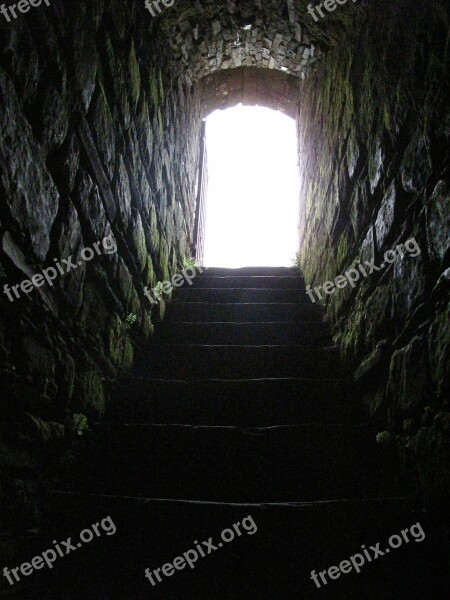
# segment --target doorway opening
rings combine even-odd
[[[204,266],[237,268],[245,266],[290,266],[298,248],[299,193],[300,187],[298,169],[297,136],[295,120],[277,111],[261,107],[250,107],[240,105],[223,111],[217,110],[206,119],[206,147],[208,159],[208,191],[206,215],[204,254]]]

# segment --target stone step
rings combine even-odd
[[[304,279],[299,276],[264,276],[258,275],[254,276],[238,275],[212,276],[207,272],[197,276],[193,279],[192,288],[253,288],[268,289],[292,289],[305,291],[305,286]],[[179,289],[186,289],[185,285]]]
[[[444,552],[441,534],[425,513],[419,512],[408,498],[387,498],[357,501],[349,500],[335,502],[266,504],[262,505],[192,502],[180,500],[81,495],[59,492],[52,495],[46,507],[48,514],[48,529],[42,537],[41,550],[53,547],[53,540],[66,540],[70,535],[75,546],[81,532],[109,516],[117,531],[110,536],[99,526],[100,536],[53,563],[53,569],[43,568],[20,582],[22,598],[44,600],[59,598],[66,600],[145,600],[156,598],[211,600],[322,600],[392,600],[443,600],[448,589],[448,553]],[[383,552],[389,547],[389,539],[418,523],[420,527],[407,532],[407,542],[370,562],[366,559],[358,574],[354,569],[334,580],[324,573],[327,583],[318,588],[311,578],[311,571],[322,572],[363,551],[363,544],[372,558],[375,552],[369,548],[378,544]],[[198,544],[206,551],[197,561],[167,577],[159,571],[162,581],[154,586],[143,576],[147,568],[152,572],[192,549]],[[224,532],[225,544],[221,535],[227,528],[235,532],[234,540],[229,532]],[[426,536],[420,543],[413,540],[422,538],[421,529]],[[210,541],[213,545],[208,548],[202,541]],[[22,558],[28,562],[33,553]],[[240,536],[234,528],[237,523]]]
[[[111,392],[112,401],[107,405],[106,419],[112,421],[202,425],[225,425],[251,427],[319,422],[323,424],[353,422],[362,418],[362,406],[357,404],[353,391],[348,381],[336,379],[286,379],[181,381],[130,377],[115,384]]]
[[[332,341],[328,327],[320,321],[310,322],[267,322],[257,323],[209,322],[205,323],[197,322],[169,322],[163,321],[158,327],[154,335],[151,339],[151,343],[157,343],[161,341],[165,343],[196,344],[241,345],[262,345],[267,344],[271,345],[288,344],[312,344],[331,345]]]
[[[322,348],[313,346],[287,345],[262,346],[171,344],[159,344],[152,347],[152,352],[147,355],[136,372],[143,375],[148,374],[153,378],[172,379],[180,378],[189,380],[217,378],[221,379],[281,378],[285,377],[308,378],[339,378],[345,376],[345,371],[340,361],[340,353],[337,347]]]
[[[258,428],[219,427],[142,424],[102,424],[97,425],[78,478],[71,474],[67,482],[67,486],[75,486],[78,479],[78,490],[140,496],[175,497],[182,492],[183,498],[210,501],[238,501],[269,502],[343,499],[348,497],[359,498],[405,494],[405,485],[399,475],[392,451],[376,443],[374,430],[365,425],[313,424]]]
[[[179,302],[198,302],[221,303],[290,303],[297,302],[301,304],[311,305],[311,300],[303,289],[294,289],[288,288],[284,289],[240,287],[182,287],[175,292],[173,301],[175,305]]]
[[[295,321],[299,322],[322,321],[322,311],[315,305],[301,305],[295,302],[291,303],[218,303],[196,302],[174,302],[168,307],[166,320],[174,322],[248,322],[262,322]]]
[[[251,267],[233,268],[207,267],[209,268],[204,268],[203,273],[199,274],[199,277],[235,277],[239,276],[254,277],[301,277],[298,269],[290,267]]]

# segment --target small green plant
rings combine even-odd
[[[294,257],[292,258],[291,263],[292,267],[293,267],[299,270],[301,269],[301,262],[300,251],[297,251]]]
[[[72,417],[71,428],[73,432],[80,436],[82,435],[89,429],[87,417],[83,414],[79,413],[75,413]]]
[[[137,315],[133,313],[129,313],[131,314],[128,314],[123,323],[124,330],[125,329],[131,329],[132,327],[135,323],[137,319]]]
[[[185,257],[183,260],[183,268],[197,268],[197,263],[195,258],[191,257]]]
[[[379,444],[387,444],[391,442],[393,438],[392,434],[388,431],[381,431],[383,432],[379,432],[376,436],[376,442]]]
[[[163,294],[163,282],[159,281],[153,289],[154,292],[159,296]]]

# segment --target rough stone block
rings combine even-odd
[[[388,387],[388,392],[393,402],[394,411],[398,414],[405,415],[413,415],[419,412],[426,405],[429,400],[430,393],[429,376],[426,359],[424,360],[427,350],[426,338],[423,336],[415,336],[407,346],[394,352],[391,360]]]
[[[391,239],[398,211],[398,198],[395,181],[393,181],[389,187],[384,197],[376,219],[375,228],[376,243],[378,251],[386,248],[387,242]]]
[[[437,262],[442,262],[450,247],[450,187],[445,181],[440,181],[435,188],[428,202],[426,209],[427,235],[429,255],[431,259]]]
[[[430,141],[427,135],[423,133],[421,129],[418,129],[413,136],[405,152],[400,169],[404,189],[410,193],[418,193],[424,188],[432,171],[432,167],[430,155]]]
[[[76,377],[75,396],[76,403],[80,406],[81,410],[89,416],[100,417],[104,416],[105,404],[105,394],[102,377],[97,371],[91,370],[88,370],[79,372]]]
[[[400,319],[406,316],[413,308],[419,304],[424,295],[426,287],[426,279],[423,255],[413,256],[405,254],[400,256],[393,265],[393,273],[394,317]]]
[[[47,168],[40,148],[34,139],[32,129],[23,114],[11,82],[4,71],[0,69],[0,130],[2,134],[0,138],[0,161],[3,171],[1,183],[6,195],[6,200],[14,220],[27,233],[35,256],[42,260],[46,258],[50,245],[50,232],[58,210],[59,194]]]
[[[436,387],[439,395],[443,397],[450,392],[450,330],[449,326],[450,318],[450,302],[446,309],[437,314],[430,328],[428,340],[428,349],[431,373],[431,376]]]
[[[122,155],[120,155],[118,161],[117,170],[114,182],[114,194],[116,201],[119,215],[123,226],[127,229],[131,216],[131,194],[129,178]]]
[[[90,123],[94,136],[97,150],[103,166],[108,177],[108,181],[111,181],[114,173],[116,144],[113,119],[102,84],[98,81],[96,96],[92,109]]]
[[[113,224],[116,214],[116,208],[109,182],[102,165],[89,128],[88,124],[85,119],[82,119],[80,123],[79,132],[80,139],[98,183],[105,205],[109,220]]]

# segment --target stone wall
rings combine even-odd
[[[194,91],[171,72],[163,44],[149,34],[153,24],[142,3],[112,0],[87,3],[57,2],[21,17],[16,22],[0,24],[0,158],[2,169],[0,184],[0,285],[14,286],[71,255],[81,266],[56,278],[52,286],[45,285],[10,301],[3,291],[0,296],[1,419],[17,420],[23,412],[62,423],[68,414],[81,412],[95,418],[104,414],[105,383],[132,365],[135,348],[145,340],[164,311],[164,302],[153,308],[143,294],[144,286],[152,286],[178,270],[184,257],[188,256],[192,234],[200,123],[200,102]],[[80,261],[81,252],[107,236],[116,244],[117,252]],[[127,323],[128,314],[136,317],[135,323]]]
[[[420,256],[400,256],[393,264],[360,279],[354,288],[350,285],[323,296],[329,320],[346,357],[355,365],[355,378],[365,393],[365,400],[373,418],[378,420],[380,431],[388,430],[401,452],[403,460],[412,469],[423,492],[439,503],[449,497],[450,365],[449,347],[450,225],[450,190],[449,149],[450,121],[448,85],[449,77],[449,22],[446,2],[379,2],[367,5],[364,13],[354,12],[353,19],[338,42],[334,41],[318,73],[303,85],[298,119],[300,164],[302,172],[300,261],[308,284],[315,286],[331,281],[359,263],[374,261],[379,268],[385,252],[414,237],[421,249]]]

